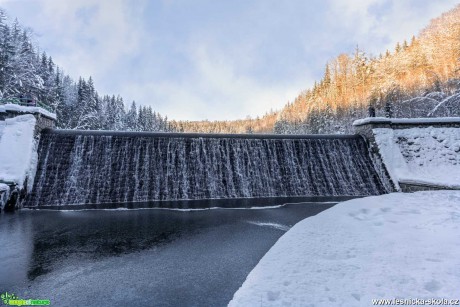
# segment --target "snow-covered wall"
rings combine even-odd
[[[459,144],[460,136],[460,117],[444,117],[442,118],[367,118],[353,122],[355,133],[362,135],[368,140],[370,152],[382,161],[397,189],[408,191],[451,188],[458,189],[460,185],[460,160]]]
[[[3,113],[9,112],[20,113],[38,113],[54,120],[56,120],[56,114],[48,111],[40,107],[24,106],[13,104],[3,104],[5,105],[0,105],[0,114]]]
[[[370,124],[376,124],[380,125],[384,124],[396,126],[401,125],[411,125],[420,126],[433,124],[434,125],[447,125],[460,126],[460,117],[453,117],[431,118],[397,118],[375,117],[367,117],[369,118],[359,119],[354,121],[352,126],[360,126]]]
[[[21,190],[27,177],[28,179],[28,184],[27,191],[31,188],[35,174],[35,168],[37,160],[37,143],[34,138],[34,134],[36,122],[36,118],[31,113],[13,118],[0,122],[0,182],[16,183]]]
[[[372,130],[383,160],[389,172],[392,179],[395,183],[399,182],[442,186],[452,188],[460,188],[460,128],[438,127],[427,127],[425,128],[395,129],[385,128],[376,128]]]

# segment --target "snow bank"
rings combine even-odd
[[[55,119],[56,119],[56,114],[48,111],[40,107],[34,107],[24,106],[13,104],[6,104],[4,105],[0,105],[0,112],[12,111],[26,113],[39,113],[50,118]]]
[[[26,177],[33,179],[34,175],[37,158],[36,147],[36,143],[34,139],[34,132],[36,120],[33,115],[28,114],[5,120],[2,124],[0,139],[0,181],[17,183],[21,189]],[[29,180],[29,188],[30,186],[32,180]]]
[[[415,298],[443,298],[458,299],[458,290],[460,286],[460,235],[460,191],[432,191],[407,194],[397,193],[352,200],[342,203],[315,216],[301,221],[279,239],[249,275],[242,286],[235,294],[228,306],[372,306],[372,299]]]
[[[425,128],[397,129],[397,130],[382,128],[373,129],[376,142],[379,147],[380,153],[394,183],[396,182],[416,183],[438,185],[453,188],[460,188],[460,128],[440,128],[429,127]]]

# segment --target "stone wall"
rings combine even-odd
[[[400,188],[402,192],[409,192],[407,193],[422,191],[442,190],[448,189],[450,189],[443,186],[439,186],[423,184],[409,183],[403,182],[399,182]]]
[[[37,121],[34,134],[35,134],[35,138],[38,139],[42,130],[48,128],[55,128],[55,120],[51,118],[45,116],[41,114],[34,114],[35,118],[36,116]]]
[[[396,130],[400,129],[421,128],[433,127],[438,128],[460,128],[460,118],[424,118],[420,119],[412,118],[414,119],[386,118],[368,118],[363,120],[358,120],[353,123],[355,129],[355,133],[361,135],[367,139],[369,146],[369,151],[377,166],[382,166],[387,175],[388,172],[384,164],[380,154],[379,149],[374,136],[373,129],[380,128],[384,128]],[[410,192],[430,190],[437,190],[446,189],[446,187],[408,182],[399,182],[400,191],[405,192]]]
[[[440,127],[460,128],[460,118],[421,118],[419,119],[415,118],[411,119],[389,118],[380,118],[367,118],[363,120],[358,120],[353,123],[353,125],[357,134],[361,134],[372,139],[373,137],[372,129],[379,128],[404,129],[413,128]]]

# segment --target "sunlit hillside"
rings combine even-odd
[[[432,21],[428,26],[417,35],[406,41],[399,42],[393,50],[382,50],[381,54],[375,57],[368,56],[363,50],[357,49],[351,54],[341,54],[325,65],[324,75],[313,87],[300,93],[293,102],[288,102],[282,110],[268,113],[260,118],[234,121],[183,121],[171,123],[180,131],[193,131],[222,133],[226,132],[237,133],[255,132],[266,133],[270,132],[285,133],[345,133],[351,131],[351,122],[357,118],[366,116],[369,104],[375,106],[378,115],[382,115],[385,105],[392,104],[396,108],[403,102],[415,97],[421,97],[433,92],[441,92],[441,98],[454,94],[459,89],[460,75],[459,63],[460,57],[460,4]]]

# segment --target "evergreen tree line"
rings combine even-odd
[[[371,107],[377,116],[414,117],[437,116],[459,116],[460,62],[460,4],[434,20],[418,36],[396,45],[395,49],[376,56],[368,56],[359,48],[352,54],[341,54],[326,65],[323,78],[310,89],[306,90],[279,111],[270,111],[261,117],[230,121],[178,121],[168,122],[167,118],[153,111],[151,107],[137,106],[133,101],[127,110],[121,96],[100,96],[97,92],[91,77],[87,80],[81,78],[76,82],[55,65],[51,57],[39,52],[37,45],[31,42],[32,33],[20,25],[16,19],[9,24],[6,15],[0,8],[0,98],[16,98],[22,95],[46,103],[57,113],[57,128],[76,129],[147,131],[165,131],[229,133],[349,133],[353,131],[351,124],[355,119],[367,117]]]
[[[5,100],[23,97],[27,97],[47,105],[56,113],[57,117],[56,127],[64,129],[117,130],[138,131],[169,131],[173,130],[167,118],[154,111],[151,107],[139,106],[133,101],[127,110],[122,97],[118,96],[99,95],[95,88],[94,83],[91,77],[87,80],[81,78],[76,82],[54,63],[51,57],[44,52],[40,53],[38,45],[32,42],[33,33],[20,25],[17,19],[10,23],[4,10],[0,9],[0,99]]]

